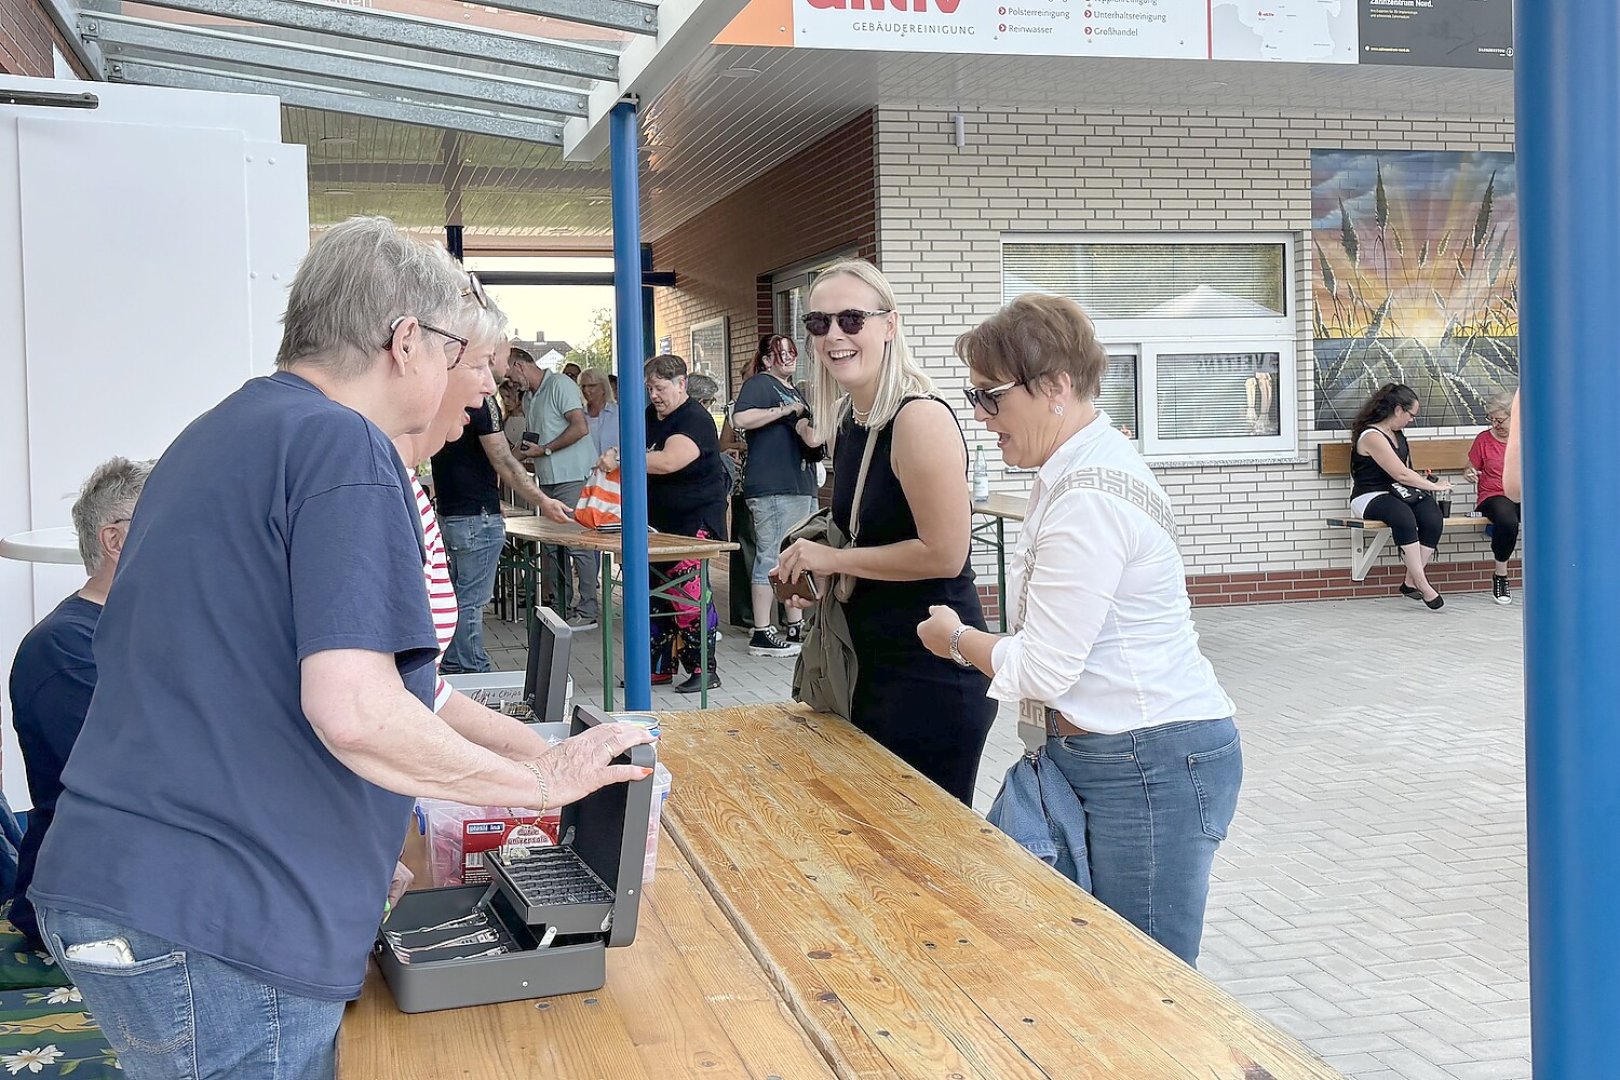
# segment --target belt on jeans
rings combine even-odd
[[[1045,724],[1048,736],[1055,737],[1078,735],[1088,735],[1092,733],[1072,724],[1058,711],[1049,707],[1044,710]]]

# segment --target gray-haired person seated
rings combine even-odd
[[[81,588],[66,598],[25,636],[17,651],[10,674],[12,716],[23,757],[33,806],[17,853],[18,863],[9,918],[34,949],[45,949],[32,905],[26,897],[41,844],[53,818],[62,787],[62,772],[83,725],[98,678],[91,644],[117,567],[135,505],[153,463],[114,457],[96,468],[81,489],[71,511],[81,557],[88,579]]]

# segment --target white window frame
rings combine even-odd
[[[1297,459],[1299,440],[1299,377],[1297,309],[1297,235],[1283,232],[1206,233],[1188,232],[1126,233],[1087,233],[1006,233],[1000,238],[1003,248],[1008,244],[1048,244],[1059,246],[1114,244],[1276,244],[1283,247],[1283,312],[1277,316],[1192,319],[1094,318],[1098,337],[1113,352],[1135,352],[1137,360],[1138,447],[1149,462],[1171,464],[1213,460],[1262,462]],[[1277,436],[1237,436],[1230,438],[1168,439],[1159,436],[1157,404],[1158,357],[1162,353],[1276,352],[1279,356],[1278,382],[1275,393],[1280,416]],[[1006,258],[1001,254],[1002,296],[1006,296]]]

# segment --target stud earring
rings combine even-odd
[[[1065,409],[1063,404],[1058,403],[1053,405],[1053,413],[1061,418],[1064,414]]]

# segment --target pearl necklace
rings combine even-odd
[[[870,409],[864,413],[853,405],[851,401],[851,414],[857,425],[864,427],[868,426],[868,421],[870,417],[871,413]]]

